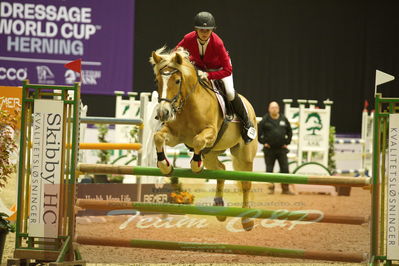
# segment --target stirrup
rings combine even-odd
[[[242,137],[244,140],[245,144],[247,144],[249,143],[256,138],[257,134],[256,130],[251,124],[247,127],[243,127],[242,130]]]
[[[255,139],[257,134],[256,135],[256,130],[255,128],[251,126],[251,128],[250,126],[247,130],[247,136],[252,139]]]

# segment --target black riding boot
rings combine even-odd
[[[231,102],[233,106],[235,112],[241,121],[243,125],[241,134],[246,144],[252,141],[256,136],[256,131],[251,121],[249,120],[247,112],[242,101],[241,97],[236,93],[234,98]]]

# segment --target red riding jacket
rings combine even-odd
[[[208,72],[208,78],[212,80],[219,79],[232,75],[232,67],[228,53],[225,48],[222,40],[216,33],[212,32],[210,39],[202,59],[200,55],[197,39],[197,35],[195,31],[193,31],[185,35],[183,39],[178,43],[177,47],[182,47],[189,51],[190,55],[190,60],[200,69],[204,71]],[[213,71],[217,69],[217,71]],[[210,70],[214,70],[210,72]]]

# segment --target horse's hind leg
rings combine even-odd
[[[257,149],[257,145],[256,141],[244,146],[239,145],[231,149],[233,166],[234,170],[241,171],[253,171],[253,160],[256,154]],[[242,208],[250,208],[249,203],[249,196],[251,188],[251,181],[241,181],[242,188],[243,194],[243,203]],[[254,226],[254,221],[250,218],[242,217],[242,226],[246,231],[250,231]]]
[[[218,156],[221,152],[210,152],[204,156],[204,165],[207,169],[214,170],[225,170],[225,165],[219,161]],[[218,179],[217,182],[217,186],[214,201],[214,206],[224,206],[223,196],[224,184],[224,180]],[[218,221],[225,221],[227,217],[223,216],[217,216]]]

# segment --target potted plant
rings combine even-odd
[[[17,129],[17,125],[19,120],[19,110],[7,111],[9,110],[0,110],[0,188],[5,187],[10,175],[16,171],[16,166],[11,160],[11,155],[17,150],[16,139],[14,133]],[[14,232],[14,226],[7,220],[4,219],[8,216],[4,213],[0,213],[0,265],[1,261],[5,243],[6,237],[9,232]]]
[[[98,141],[101,143],[107,143],[106,136],[108,132],[108,125],[106,124],[97,124],[98,132]],[[103,164],[108,164],[110,160],[111,152],[108,150],[98,150],[97,155],[99,159],[96,163]],[[99,174],[94,176],[94,182],[97,183],[108,183],[108,176],[103,174]]]
[[[5,244],[7,234],[10,232],[15,232],[15,226],[5,219],[6,217],[7,219],[8,215],[4,213],[0,213],[0,265],[2,261],[3,252]]]
[[[170,182],[172,186],[173,192],[171,192],[170,197],[170,201],[171,203],[182,204],[193,204],[195,196],[187,191],[183,190],[182,185],[179,181],[178,177],[170,177]]]
[[[10,175],[15,172],[16,166],[11,160],[11,156],[17,149],[16,140],[14,134],[17,128],[19,113],[21,113],[17,110],[10,111],[6,110],[0,110],[0,188],[5,186]]]
[[[195,196],[192,194],[186,191],[181,191],[177,192],[172,192],[171,195],[171,201],[172,203],[183,204],[193,204]]]
[[[328,170],[332,173],[334,173],[336,170],[335,151],[335,135],[336,131],[334,126],[330,126],[329,133],[329,140],[328,159]]]

